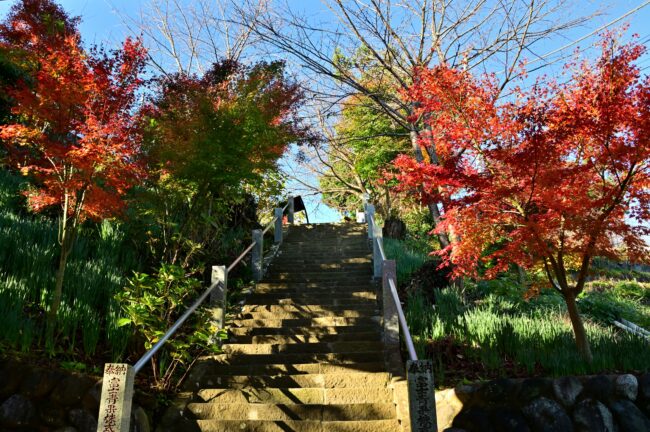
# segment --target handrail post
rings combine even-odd
[[[374,205],[370,204],[369,203],[366,207],[366,209],[367,217],[366,217],[368,225],[368,238],[372,240],[374,234],[373,230],[374,220],[375,209]]]
[[[252,231],[252,239],[255,244],[252,250],[252,261],[253,279],[257,282],[262,279],[263,269],[263,237],[262,230],[257,229]]]
[[[397,306],[391,293],[391,289],[389,281],[391,278],[396,282],[396,264],[395,260],[384,260],[382,264],[382,288],[384,343],[387,352],[396,350],[396,353],[399,349],[400,340],[399,335],[399,323],[398,319]]]
[[[226,307],[227,303],[227,280],[228,272],[226,266],[212,266],[211,279],[211,285],[218,284],[212,291],[210,295],[210,302],[213,308],[213,321],[218,330],[224,328]]]
[[[283,233],[282,230],[283,216],[283,212],[282,208],[275,208],[274,213],[275,220],[274,233],[274,241],[277,245],[282,242]]]
[[[290,224],[294,224],[294,213],[295,209],[294,204],[294,197],[292,196],[293,197],[289,197],[288,208],[288,223]]]
[[[383,240],[382,229],[374,223],[373,228],[373,234],[374,238],[373,243],[373,274],[376,279],[382,277],[382,263],[383,259],[381,255],[380,246],[383,245]]]

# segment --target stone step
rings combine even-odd
[[[344,365],[360,362],[365,363],[378,361],[384,359],[384,352],[383,351],[354,352],[322,353],[286,353],[259,355],[234,355],[218,354],[210,357],[216,361],[225,364],[239,364],[243,365],[254,364],[301,363],[332,363]]]
[[[192,370],[190,374],[190,381],[196,381],[206,374],[217,375],[272,375],[287,374],[291,375],[308,374],[333,374],[363,372],[381,372],[385,371],[385,365],[383,361],[361,362],[353,364],[315,363],[305,363],[275,364],[271,363],[265,364],[224,364],[210,357],[201,357]]]
[[[198,420],[199,429],[203,432],[233,432],[237,431],[248,432],[365,432],[402,432],[397,420],[393,419],[391,420],[344,421],[310,421],[288,420],[284,421],[250,420],[245,421],[237,420]]]
[[[287,310],[266,308],[262,306],[258,306],[253,310],[245,310],[237,315],[237,319],[303,319],[327,317],[341,317],[356,318],[377,316],[379,313],[376,307],[365,308],[361,307],[354,309],[331,308],[331,310]]]
[[[291,272],[297,269],[303,272],[324,272],[328,273],[337,272],[363,272],[364,274],[368,274],[372,272],[372,268],[371,263],[348,264],[332,263],[320,263],[316,262],[312,263],[304,263],[298,264],[294,262],[278,262],[276,263],[272,263],[269,267],[270,274],[278,272]]]
[[[304,249],[300,250],[293,250],[288,252],[284,252],[275,259],[277,259],[276,263],[290,263],[299,260],[305,260],[314,261],[318,263],[329,262],[344,262],[351,259],[362,258],[368,259],[372,258],[371,252],[368,248],[358,249],[348,249],[320,251],[318,252]]]
[[[255,294],[262,293],[273,293],[281,292],[292,296],[300,294],[325,295],[330,293],[334,293],[342,295],[347,294],[351,296],[363,297],[367,298],[366,293],[377,294],[376,285],[369,280],[367,280],[362,283],[352,283],[345,280],[341,281],[300,282],[274,281],[270,281],[257,284],[254,291]]]
[[[333,317],[301,318],[273,319],[236,319],[231,322],[231,327],[265,327],[269,328],[276,327],[302,327],[307,326],[311,327],[330,326],[334,326],[338,327],[343,326],[371,325],[380,322],[380,316],[370,317],[358,317],[354,318],[340,317]]]
[[[300,307],[317,304],[326,308],[332,307],[349,308],[353,308],[361,306],[370,307],[377,307],[376,293],[373,293],[366,298],[362,298],[350,296],[343,296],[335,298],[331,297],[319,300],[314,295],[296,294],[292,298],[282,293],[268,293],[266,294],[253,294],[246,299],[246,304],[252,306],[285,305],[291,305]]]
[[[351,388],[262,388],[226,389],[206,389],[198,391],[198,395],[204,402],[219,403],[237,403],[241,404],[249,403],[284,404],[328,404],[389,403],[393,402],[392,390],[388,388],[349,387]]]
[[[330,307],[319,304],[302,305],[284,304],[262,305],[247,304],[243,306],[242,313],[256,313],[261,312],[284,313],[298,312],[305,313],[320,313],[322,312],[329,313],[338,311],[343,312],[350,310],[368,312],[375,312],[377,311],[376,307],[369,307],[363,306],[352,309],[348,309],[340,307]]]
[[[276,344],[294,344],[313,343],[336,342],[363,341],[381,341],[381,332],[378,330],[370,332],[360,332],[333,334],[326,334],[322,335],[316,334],[273,335],[261,335],[255,336],[251,335],[231,336],[229,340],[232,343]]]
[[[252,376],[230,375],[216,375],[208,373],[202,376],[199,385],[201,390],[210,389],[240,389],[251,387],[260,389],[273,388],[279,389],[292,388],[352,388],[356,387],[377,388],[386,388],[391,376],[385,372],[369,373],[365,372],[322,374],[272,375],[256,375]]]
[[[296,272],[290,273],[274,273],[272,272],[265,277],[264,281],[268,283],[290,283],[313,282],[345,282],[349,285],[362,284],[369,284],[372,280],[372,273],[369,271],[363,274],[350,272],[338,272],[324,273],[320,272],[304,273]]]
[[[249,355],[283,354],[304,353],[328,353],[349,352],[347,353],[381,350],[383,346],[381,342],[351,341],[349,342],[328,342],[281,344],[262,344],[230,343],[224,344],[222,348],[225,354],[236,355],[244,354]]]
[[[229,327],[229,334],[235,337],[246,336],[256,336],[279,335],[295,337],[296,336],[314,336],[318,337],[326,335],[352,335],[360,333],[377,332],[381,332],[381,327],[377,321],[369,325],[349,326],[325,326],[281,327]]]
[[[336,266],[359,265],[368,265],[372,263],[372,260],[370,256],[360,257],[352,257],[345,259],[327,259],[327,257],[318,260],[312,259],[307,259],[304,257],[298,257],[291,261],[283,259],[282,252],[281,250],[280,253],[275,257],[271,263],[271,266],[281,265],[294,265],[290,269],[302,268],[298,266],[309,265],[332,265]]]
[[[266,420],[276,421],[299,420],[332,421],[352,420],[356,421],[363,420],[382,420],[395,418],[395,406],[391,403],[357,404],[240,404],[207,403],[190,403],[187,407],[191,413],[199,419],[240,420]]]

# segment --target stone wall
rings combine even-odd
[[[19,431],[92,432],[96,432],[102,381],[96,377],[92,377],[81,374],[33,366],[13,360],[0,359],[0,432]],[[144,409],[138,405],[134,405],[131,430],[135,432],[149,432],[149,421]],[[136,401],[146,406],[146,403],[136,397]]]
[[[636,376],[627,374],[574,377],[564,377],[556,379],[537,378],[523,379],[500,379],[478,384],[460,385],[456,388],[436,392],[436,401],[439,432],[588,432],[650,432],[650,374]]]

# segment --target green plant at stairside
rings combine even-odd
[[[182,267],[163,263],[155,274],[135,273],[122,292],[118,293],[115,297],[121,306],[124,317],[119,321],[119,325],[134,328],[137,334],[143,341],[143,349],[148,350],[160,339],[180,315],[199,295],[202,290],[202,282],[187,275]],[[200,352],[219,352],[218,344],[213,344],[213,333],[224,340],[226,333],[223,329],[215,329],[208,318],[209,311],[205,310],[192,316],[151,360],[151,365],[155,386],[161,390],[168,390],[173,387],[177,372],[182,369],[187,369]]]
[[[408,247],[404,242],[396,239],[386,238],[383,243],[387,259],[392,259],[396,261],[397,278],[399,282],[408,281],[415,272],[429,259],[427,254]]]
[[[504,362],[510,361],[517,367],[531,373],[541,368],[547,374],[556,376],[621,371],[647,371],[650,367],[650,346],[642,339],[592,321],[587,321],[586,326],[588,337],[594,348],[594,360],[592,364],[586,364],[575,350],[571,327],[563,307],[549,303],[541,308],[519,308],[515,302],[496,295],[486,298],[483,302],[466,304],[455,290],[436,290],[436,307],[426,304],[425,298],[418,294],[410,297],[407,302],[407,320],[412,331],[421,346],[419,351],[424,352],[427,344],[433,344],[434,349],[428,350],[437,368],[436,375],[447,376],[454,363],[455,359],[446,357],[434,347],[437,342],[451,339],[462,351],[464,357],[480,363],[495,375],[509,373],[503,367]]]

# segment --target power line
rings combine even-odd
[[[649,5],[650,5],[650,0],[648,0],[643,3],[635,8],[634,8],[617,18],[601,26],[590,33],[572,41],[565,45],[547,53],[527,63],[532,64],[542,60],[554,54],[562,51],[574,45],[575,45],[606,28],[622,20],[632,14],[636,12]]]

